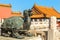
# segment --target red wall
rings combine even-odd
[[[11,16],[11,7],[0,6],[0,18],[7,18]]]

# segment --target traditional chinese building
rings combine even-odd
[[[57,28],[60,27],[60,15],[59,12],[56,11],[53,7],[51,8],[51,7],[38,6],[38,5],[34,4],[34,6],[32,7],[32,13],[34,14],[31,16],[31,26],[30,27],[31,30],[35,30],[35,31],[32,31],[33,34],[35,32],[38,34],[40,33],[40,34],[44,40],[48,40],[48,39],[50,40],[51,39],[52,40],[53,40],[52,37],[50,39],[48,37],[51,37],[49,36],[50,35],[49,32],[51,33],[51,32],[53,32],[52,30],[51,32],[49,31],[51,29],[54,30],[54,28],[58,27]],[[54,24],[53,20],[55,21],[55,23],[57,22],[57,24],[56,25]],[[56,20],[54,19],[56,17],[57,19]],[[51,20],[51,16],[53,20]],[[49,25],[51,24],[52,26]],[[54,27],[53,25],[55,25]],[[54,17],[54,16],[56,16]],[[52,34],[53,35],[53,33]]]
[[[12,12],[11,7],[11,5],[9,4],[0,4],[0,27],[2,23],[3,23],[4,19],[14,16],[22,16],[21,12]]]
[[[35,4],[34,5],[32,9],[33,15],[31,17],[31,22],[32,20],[31,25],[32,23],[31,27],[33,26],[39,28],[40,25],[40,28],[46,28],[47,27],[48,29],[49,23],[49,19],[51,16],[55,16],[57,18],[57,22],[59,25],[60,20],[60,16],[59,12],[58,12],[53,8],[50,7],[49,9],[49,7],[39,6]],[[33,29],[34,28],[32,28],[32,29]]]
[[[0,4],[0,18],[7,18],[11,16],[11,10],[12,12],[11,8],[11,5],[9,4]]]

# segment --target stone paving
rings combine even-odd
[[[26,37],[23,39],[19,39],[8,37],[6,37],[0,36],[0,40],[41,40],[41,38],[37,37]]]

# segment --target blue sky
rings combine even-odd
[[[21,11],[21,12],[26,9],[31,9],[33,6],[35,2],[37,5],[44,6],[51,7],[55,8],[59,13],[60,11],[60,0],[0,0],[0,4],[11,4],[12,6],[12,11]]]

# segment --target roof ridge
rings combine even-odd
[[[9,7],[11,7],[11,4],[0,4],[0,6]]]
[[[20,12],[12,12],[12,14],[23,14]]]
[[[52,8],[55,12],[59,13],[56,9]]]

